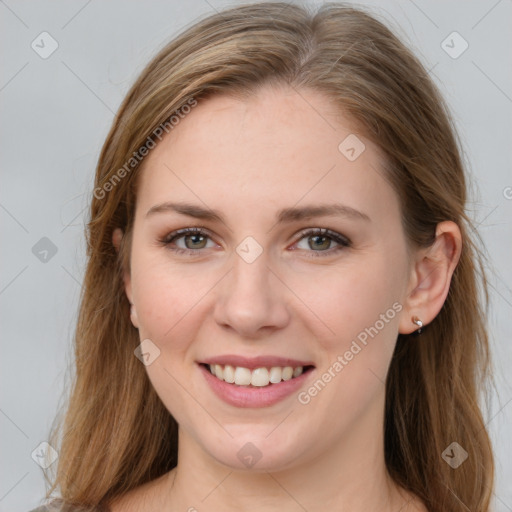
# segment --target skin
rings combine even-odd
[[[357,512],[370,510],[389,511],[427,510],[414,496],[397,487],[388,476],[384,461],[383,429],[385,394],[384,383],[398,334],[418,330],[411,319],[414,314],[428,325],[443,306],[461,249],[458,225],[447,221],[437,225],[436,240],[431,249],[409,250],[401,225],[398,197],[381,172],[382,154],[363,134],[357,134],[367,147],[355,161],[349,161],[337,147],[353,130],[349,120],[333,116],[332,104],[317,91],[265,87],[246,101],[222,95],[200,102],[146,158],[138,192],[130,270],[125,271],[125,291],[132,305],[131,320],[143,340],[150,338],[160,349],[160,356],[146,368],[151,383],[179,425],[179,464],[173,471],[117,499],[111,506],[112,512],[161,510],[257,511],[333,510]],[[289,356],[314,362],[315,368],[301,390],[306,390],[343,355],[360,332],[376,323],[397,302],[402,307],[368,343],[308,404],[301,404],[295,394],[265,409],[241,409],[222,402],[209,388],[195,361],[222,354]],[[276,225],[275,213],[284,207],[341,203],[365,213],[371,221],[330,215]],[[174,230],[199,225],[213,234],[196,251],[199,255],[177,254],[158,241]],[[151,206],[167,201],[181,201],[221,211],[225,222],[199,220],[172,211],[145,217]],[[350,239],[351,245],[336,252],[337,242],[298,234],[303,228],[328,228]],[[249,235],[263,248],[263,254],[249,264],[234,250]],[[236,454],[249,441],[263,454],[257,464],[248,470]],[[174,247],[194,247],[195,238],[175,240]],[[112,236],[117,249],[123,233],[118,228]]]

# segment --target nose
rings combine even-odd
[[[221,281],[214,311],[214,319],[218,325],[236,332],[240,337],[255,338],[267,335],[276,330],[284,328],[289,322],[290,316],[287,305],[291,302],[287,296],[288,290],[276,275],[275,271],[269,267],[269,262],[264,251],[255,261],[249,263],[235,253],[233,267],[226,277]]]

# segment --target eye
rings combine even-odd
[[[300,250],[305,250],[315,257],[327,256],[351,246],[350,240],[344,236],[338,233],[325,228],[314,228],[304,230],[300,233],[301,237],[296,245]],[[333,242],[336,246],[332,247]]]
[[[198,254],[200,249],[211,248],[212,245],[208,246],[207,243],[210,238],[210,234],[203,228],[185,228],[172,232],[159,241],[165,246],[169,246],[170,249],[179,254],[189,254],[193,255]],[[175,243],[175,247],[171,246]]]
[[[300,232],[300,240],[296,242],[294,250],[298,249],[303,250],[315,257],[332,255],[332,254],[351,246],[350,240],[344,236],[338,233],[325,228],[309,228]],[[170,233],[160,240],[161,244],[178,254],[198,255],[202,250],[217,246],[211,239],[210,233],[204,228],[197,227],[195,228],[184,228]]]

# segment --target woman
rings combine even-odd
[[[50,492],[57,488],[69,510],[151,511],[156,510],[281,510],[406,511],[488,511],[493,488],[493,455],[477,400],[489,367],[485,325],[477,275],[484,272],[470,235],[473,229],[465,213],[466,184],[457,141],[447,108],[422,65],[384,25],[363,11],[343,6],[323,6],[316,14],[294,5],[271,3],[231,8],[197,23],[165,47],[144,70],[124,100],[100,155],[87,233],[88,261],[76,334],[76,378],[61,433],[58,467]]]

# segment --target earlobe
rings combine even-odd
[[[445,301],[449,291],[452,276],[459,260],[462,248],[462,243],[460,230],[456,223],[448,220],[437,224],[435,241],[429,248],[418,251],[417,258],[411,275],[412,289],[404,300],[404,308],[398,331],[402,334],[409,334],[430,323],[437,316]],[[421,324],[414,320],[420,320]]]
[[[134,304],[131,304],[130,315],[131,321],[135,328],[139,328],[139,323],[137,314],[136,309]]]
[[[137,328],[139,327],[138,319],[135,307],[133,301],[131,286],[131,280],[129,272],[125,271],[123,277],[124,287],[126,295],[129,301],[131,306],[130,313],[130,317],[133,325]],[[113,232],[112,238],[112,242],[117,252],[119,253],[120,246],[123,236],[123,232],[120,228],[116,228]]]
[[[116,252],[119,252],[119,250],[123,234],[122,230],[119,228],[115,228],[112,235],[112,241],[114,246],[116,250]]]

